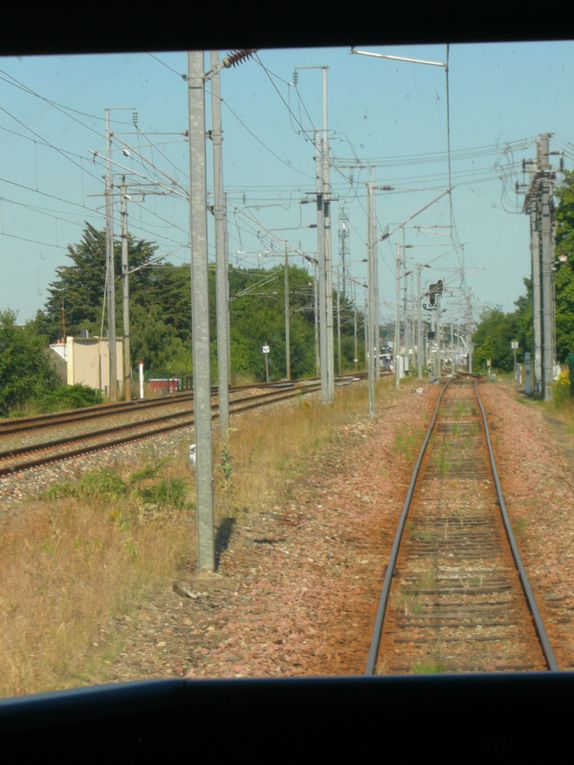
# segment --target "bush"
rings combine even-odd
[[[556,406],[561,407],[567,404],[571,400],[570,387],[570,377],[568,369],[562,370],[558,379],[553,383],[553,399]]]
[[[15,313],[8,311],[0,311],[0,416],[8,414],[11,409],[25,406],[29,402],[36,400],[47,391],[52,390],[59,385],[56,373],[50,364],[44,352],[46,342],[30,326],[17,326]]]
[[[142,498],[144,502],[162,507],[172,507],[180,509],[185,508],[187,504],[188,488],[185,482],[179,478],[168,478],[163,479],[157,484],[137,489],[137,494]]]
[[[51,412],[66,409],[73,409],[96,405],[102,403],[103,400],[101,392],[81,384],[76,384],[71,386],[61,385],[52,390],[41,395],[39,401],[40,408],[42,412]]]

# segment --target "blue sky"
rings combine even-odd
[[[228,191],[229,244],[231,263],[246,267],[278,263],[273,254],[283,252],[283,241],[314,256],[316,245],[313,205],[300,203],[315,190],[313,130],[321,127],[321,71],[300,68],[297,88],[291,80],[296,67],[328,66],[328,105],[330,130],[334,265],[338,265],[338,216],[343,205],[349,216],[351,273],[360,285],[366,278],[366,169],[348,167],[350,163],[375,166],[376,183],[394,187],[377,195],[378,231],[392,230],[445,191],[448,185],[446,83],[444,68],[365,58],[344,49],[266,51],[222,75],[225,183]],[[80,240],[85,220],[103,229],[103,194],[104,108],[113,108],[115,172],[137,172],[129,178],[149,183],[172,178],[185,190],[190,163],[184,133],[187,128],[186,53],[150,53],[0,59],[0,139],[3,151],[0,172],[0,309],[15,309],[21,322],[30,319],[43,305],[57,266],[67,265],[66,246]],[[443,303],[454,320],[462,315],[460,264],[466,265],[464,280],[472,291],[476,317],[483,306],[499,305],[510,311],[530,271],[528,218],[521,213],[521,198],[514,193],[514,182],[522,180],[521,161],[535,156],[535,138],[542,132],[552,132],[551,151],[564,151],[565,168],[572,168],[574,45],[568,42],[450,46],[449,77],[454,230],[447,195],[410,223],[405,232],[409,265],[432,262],[426,281],[445,280],[449,291]],[[142,198],[134,186],[129,215],[132,235],[157,243],[158,252],[174,263],[189,263],[187,203],[181,196],[153,194]],[[382,318],[393,317],[395,241],[402,241],[399,233],[379,245]],[[445,62],[446,46],[364,47],[369,50]],[[125,158],[120,150],[127,145],[147,159]],[[358,302],[364,302],[364,290],[358,286]]]

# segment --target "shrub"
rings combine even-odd
[[[47,392],[40,396],[39,403],[42,412],[47,412],[56,411],[64,409],[72,409],[85,407],[99,404],[103,401],[101,392],[87,386],[80,384],[76,384],[71,386],[61,385],[52,390]]]
[[[560,374],[559,378],[553,383],[553,399],[556,406],[559,407],[566,405],[571,400],[570,387],[570,377],[568,369],[563,369]]]

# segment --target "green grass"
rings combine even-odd
[[[528,525],[528,521],[524,518],[517,518],[513,524],[513,529],[516,536],[521,537],[525,535]]]
[[[435,589],[437,582],[435,574],[429,571],[422,573],[417,582],[417,588],[421,590],[426,590]]]
[[[397,606],[404,612],[405,616],[412,615],[418,615],[422,614],[424,606],[424,602],[421,596],[406,592],[404,592],[399,596]]]
[[[167,476],[159,477],[159,473],[164,465],[165,461],[160,461],[154,464],[145,466],[124,479],[115,470],[104,468],[89,472],[76,481],[56,484],[42,494],[42,499],[50,501],[64,498],[117,500],[121,498],[141,500],[145,503],[162,507],[170,506],[180,509],[186,508],[189,486],[182,478]]]
[[[394,450],[400,454],[410,462],[413,462],[416,458],[419,452],[422,440],[421,430],[419,429],[404,428],[395,437],[393,446]]]
[[[416,541],[429,542],[433,542],[438,538],[436,532],[429,530],[415,528],[409,531],[411,539]]]
[[[175,475],[172,463],[161,468],[157,465],[145,466],[131,475],[122,475],[113,469],[101,469],[88,473],[74,483],[59,484],[28,503],[27,512],[0,519],[0,556],[3,562],[3,575],[0,587],[0,695],[11,696],[69,687],[81,682],[91,682],[92,649],[100,640],[101,631],[114,617],[127,613],[172,576],[187,551],[194,516],[187,500],[190,478]]]
[[[448,672],[448,666],[443,660],[428,660],[415,663],[411,669],[412,674],[428,675],[433,674],[443,674]]]
[[[434,451],[432,457],[432,463],[441,477],[447,477],[452,469],[450,447],[446,444]]]

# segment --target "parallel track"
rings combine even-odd
[[[193,401],[193,392],[187,391],[170,394],[161,398],[123,402],[101,404],[89,407],[22,418],[0,420],[0,438],[5,435],[27,431],[31,431],[58,426],[64,424],[87,421],[103,417],[119,416],[138,411],[153,410]],[[252,384],[241,386],[230,387],[230,393],[238,393],[254,389],[276,389],[288,386],[293,387],[298,384],[305,384],[306,380],[289,384],[271,383]],[[216,387],[212,391],[214,396],[218,395]],[[310,379],[309,383],[316,382]]]
[[[475,382],[455,380],[443,390],[414,472],[399,524],[383,586],[366,674],[389,674],[556,670],[557,666],[510,527],[495,465],[486,417]]]
[[[1,436],[5,434],[0,430],[0,477],[59,461],[88,454],[113,447],[194,425],[192,396],[177,398],[177,402],[171,399],[166,403],[185,403],[191,400],[191,406],[186,410],[150,418],[143,421],[111,426],[94,431],[57,438],[40,443],[21,446],[13,446],[1,450]],[[232,414],[242,412],[315,392],[320,389],[320,383],[309,382],[300,385],[280,386],[259,394],[230,400],[230,410]],[[212,418],[218,417],[217,404],[215,401],[212,405]],[[78,422],[78,417],[63,421],[67,424]],[[96,411],[95,416],[102,416],[108,413],[107,409],[102,412]],[[63,424],[60,419],[57,423],[51,422],[51,426]],[[39,428],[45,427],[45,423],[40,421]],[[133,404],[130,411],[135,409]]]

